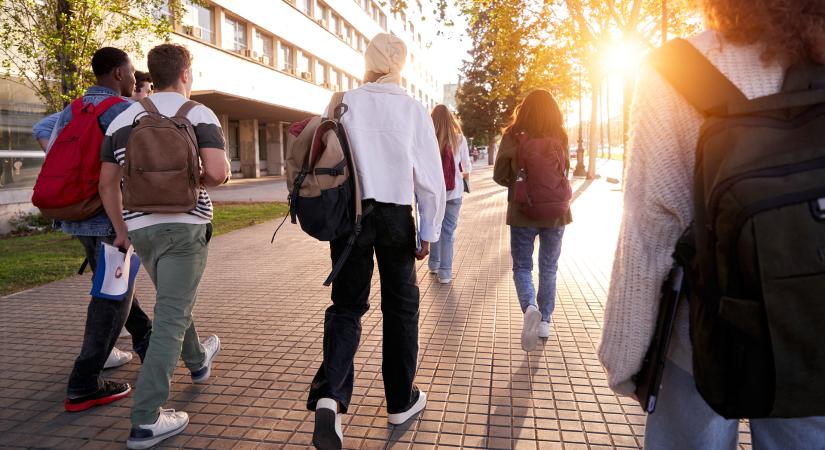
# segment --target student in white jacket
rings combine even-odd
[[[366,84],[345,94],[343,101],[348,107],[341,120],[348,134],[362,188],[364,211],[372,210],[364,218],[362,231],[350,255],[332,286],[332,305],[326,311],[324,327],[323,361],[312,383],[308,400],[308,408],[317,412],[312,444],[321,449],[340,449],[342,445],[341,414],[347,412],[352,394],[354,379],[354,359],[361,332],[360,318],[369,308],[368,299],[374,267],[373,253],[377,259],[381,285],[381,308],[383,315],[383,374],[389,424],[403,424],[424,408],[427,396],[414,385],[418,347],[419,294],[415,272],[415,259],[423,259],[429,253],[429,242],[438,242],[445,208],[446,193],[438,146],[432,122],[424,106],[406,94],[399,85],[407,51],[403,41],[389,34],[377,34],[366,49]],[[347,237],[330,243],[332,263],[337,261],[347,244]],[[418,202],[421,249],[416,248],[416,226],[411,212],[414,199]]]

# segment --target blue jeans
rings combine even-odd
[[[538,301],[538,308],[542,315],[542,321],[549,321],[555,305],[556,286],[558,263],[564,231],[564,226],[552,228],[519,227],[511,226],[511,254],[513,262],[513,277],[519,301],[523,312],[530,305],[535,305]],[[535,290],[532,276],[534,247],[536,236],[539,236],[539,287],[537,296]]]
[[[666,365],[661,392],[655,412],[647,417],[644,448],[650,450],[737,449],[739,421],[724,418],[715,413],[702,398],[696,389],[694,380],[691,374],[668,361]],[[804,449],[825,449],[825,417],[810,417],[795,419],[754,419],[749,421],[753,450]]]
[[[428,264],[430,271],[437,271],[437,276],[442,279],[452,279],[452,265],[454,253],[455,232],[457,228],[459,214],[462,202],[461,197],[446,202],[446,207],[439,241],[431,244]]]

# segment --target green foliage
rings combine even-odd
[[[155,0],[132,1],[124,0],[4,0],[0,9],[0,57],[3,77],[22,83],[36,92],[51,111],[59,110],[95,82],[90,65],[91,57],[98,48],[105,46],[116,46],[134,55],[140,55],[142,42],[151,37],[166,39],[173,28],[169,17],[182,11],[184,5],[181,1]]]
[[[15,236],[24,235],[39,234],[47,231],[51,229],[52,221],[44,217],[38,213],[28,213],[20,212],[8,222],[12,229],[11,234]]]

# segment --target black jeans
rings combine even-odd
[[[338,402],[342,412],[346,412],[351,399],[354,381],[354,359],[361,335],[361,318],[369,308],[368,300],[374,267],[373,252],[377,258],[381,288],[381,307],[383,318],[383,359],[382,370],[388,413],[407,411],[413,398],[413,384],[416,368],[418,348],[419,293],[415,272],[415,229],[410,206],[389,205],[367,200],[364,204],[372,203],[375,209],[364,218],[362,231],[348,259],[332,285],[332,305],[326,311],[324,327],[323,361],[311,385],[307,407],[313,411],[319,398],[332,398]],[[332,263],[336,262],[346,246],[348,236],[330,243]]]
[[[123,301],[116,301],[92,297],[88,306],[83,343],[68,382],[67,394],[72,398],[92,394],[102,387],[103,381],[101,375],[105,362],[112,350],[124,325],[132,336],[133,347],[142,359],[147,349],[152,327],[152,322],[141,308],[132,288]],[[84,248],[92,272],[96,268],[100,243],[105,242],[111,244],[115,236],[76,236]]]

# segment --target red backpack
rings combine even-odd
[[[567,177],[569,164],[564,156],[564,150],[558,140],[551,138],[531,138],[523,132],[515,136],[519,144],[516,159],[519,168],[514,185],[514,201],[519,204],[521,212],[529,219],[538,220],[551,220],[559,218],[565,215],[569,209],[572,196],[572,189]]]
[[[456,171],[454,155],[451,146],[448,145],[441,153],[442,166],[445,183],[446,191],[451,191],[455,189],[455,185]]]
[[[125,100],[114,95],[98,104],[84,104],[81,97],[71,103],[72,119],[60,132],[49,150],[35,184],[32,202],[46,218],[65,220],[82,220],[92,216],[101,210],[102,203],[98,193],[98,185],[101,165],[100,150],[104,135],[100,128],[98,120],[101,115],[112,106]]]

